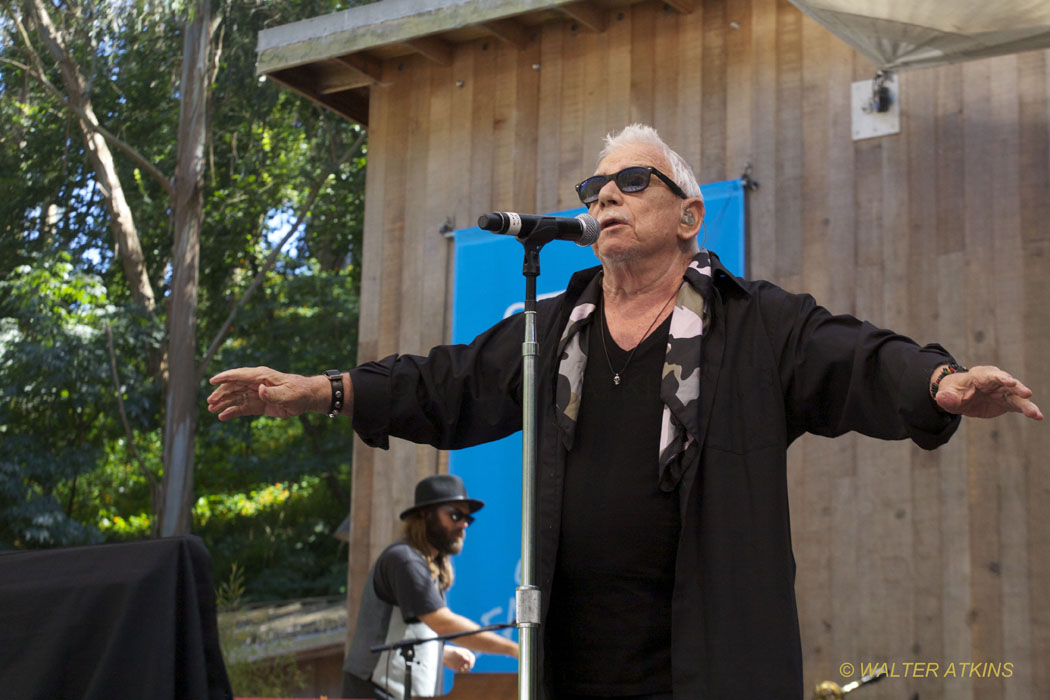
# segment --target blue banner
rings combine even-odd
[[[498,441],[450,453],[450,471],[463,479],[470,495],[487,503],[468,530],[463,553],[455,558],[456,579],[448,594],[449,608],[483,625],[515,621],[515,591],[520,582],[521,516],[521,433]],[[525,279],[522,275],[523,247],[514,237],[492,234],[475,227],[454,232],[455,266],[452,343],[467,343],[499,320],[524,309]],[[728,269],[736,275],[743,275],[745,268],[744,189],[741,180],[732,180],[702,186],[706,209],[701,245],[717,253]],[[541,298],[563,292],[573,272],[600,264],[590,248],[556,240],[541,250],[541,273],[537,282],[537,295]],[[518,663],[512,658],[480,654],[474,671],[495,672],[516,672]],[[558,216],[574,216],[587,210],[580,208],[551,214]],[[451,687],[451,673],[446,673],[445,692]],[[516,629],[503,630],[507,637],[516,638]]]

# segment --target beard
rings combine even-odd
[[[441,522],[436,510],[426,514],[426,533],[429,544],[441,555],[455,555],[461,552],[463,545],[462,531],[456,530],[447,530]]]

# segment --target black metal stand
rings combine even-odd
[[[480,627],[476,629],[462,632],[451,633],[422,639],[407,639],[385,645],[378,645],[370,647],[370,651],[374,653],[396,650],[405,660],[405,678],[403,694],[403,700],[410,700],[412,693],[412,667],[415,657],[415,647],[425,643],[446,641],[483,632],[489,632],[513,627],[518,623],[499,623]]]

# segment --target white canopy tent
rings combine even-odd
[[[789,0],[793,4],[866,57],[879,69],[907,70],[1050,47],[1050,0]]]

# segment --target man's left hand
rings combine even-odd
[[[967,371],[947,375],[940,382],[936,397],[937,405],[946,412],[978,418],[993,418],[1009,412],[1019,412],[1032,419],[1042,420],[1043,416],[1038,406],[1029,399],[1034,393],[1010,374],[994,366],[976,366]]]

